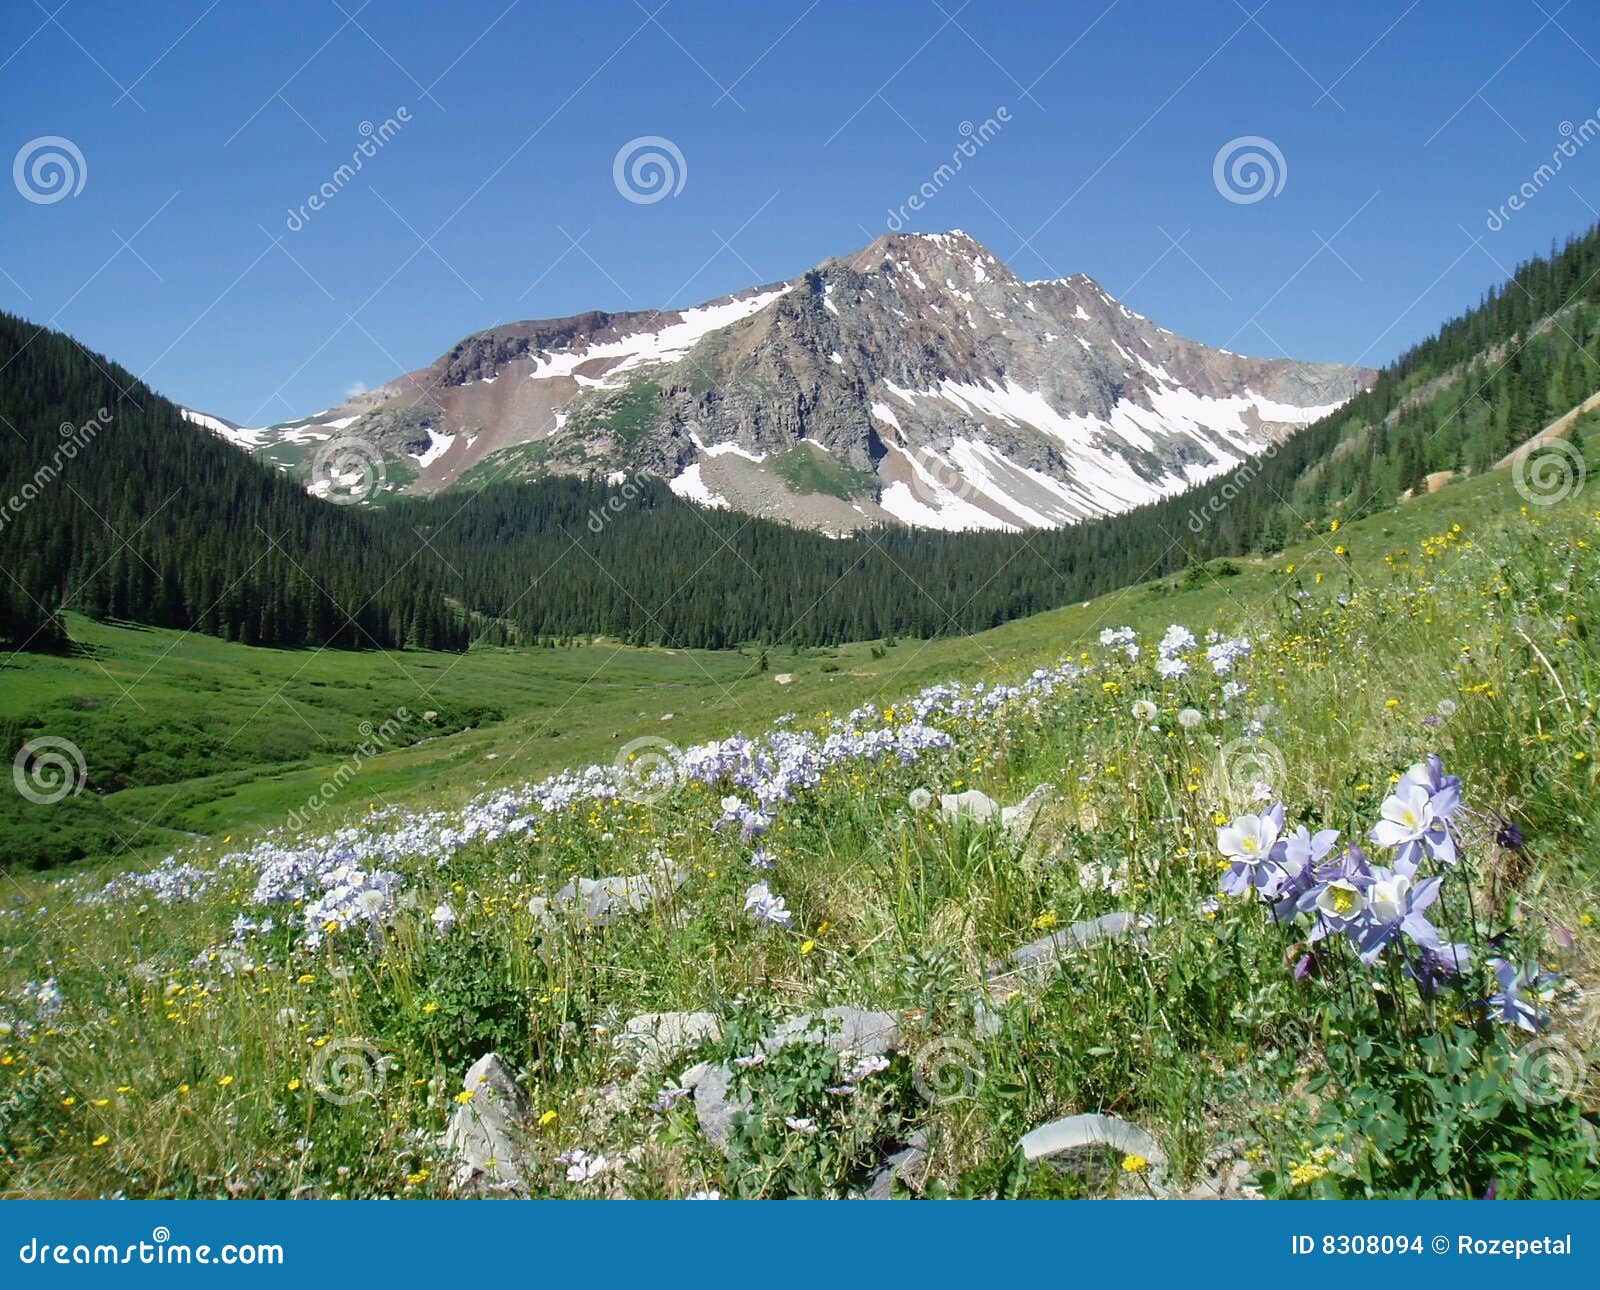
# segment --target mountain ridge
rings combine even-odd
[[[690,500],[835,533],[890,523],[938,529],[1019,529],[1052,527],[1126,510],[1210,479],[1369,388],[1375,373],[1346,365],[1246,357],[1181,337],[1121,304],[1088,275],[1024,282],[977,241],[960,232],[887,235],[783,282],[755,286],[685,309],[586,313],[497,325],[465,336],[429,364],[304,421],[227,434],[233,442],[308,474],[315,444],[357,437],[388,461],[396,489],[427,494],[465,483],[546,475],[657,475]]]

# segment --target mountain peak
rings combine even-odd
[[[1025,283],[975,238],[954,228],[945,232],[890,232],[791,281],[750,288],[692,308],[514,323],[469,336],[431,365],[296,426],[231,433],[235,441],[283,461],[334,435],[361,437],[383,453],[411,491],[430,493],[464,483],[550,474],[664,477],[681,496],[833,533],[892,523],[944,529],[1051,527],[1124,510],[1190,487],[1267,448],[1294,428],[1331,412],[1366,384],[1371,374],[1340,365],[1246,358],[1179,337],[1120,304],[1086,275]]]

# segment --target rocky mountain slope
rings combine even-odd
[[[666,477],[681,496],[833,533],[888,522],[943,529],[1045,528],[1121,511],[1211,478],[1369,387],[1374,373],[1343,365],[1245,357],[1181,338],[1120,304],[1086,276],[1023,282],[977,241],[958,232],[889,235],[786,283],[757,287],[684,311],[603,313],[499,326],[467,337],[433,363],[302,423],[254,430],[195,415],[240,446],[307,474],[313,492],[340,485],[318,475],[340,439],[383,459],[386,487],[416,493],[495,479],[593,473],[621,483],[634,472]]]

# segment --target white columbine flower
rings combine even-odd
[[[1411,878],[1399,873],[1390,877],[1379,879],[1372,884],[1368,894],[1368,903],[1379,921],[1387,924],[1398,920],[1407,912],[1409,895],[1413,884]]]
[[[1246,814],[1238,817],[1233,824],[1217,830],[1217,849],[1230,861],[1254,867],[1267,858],[1278,838],[1280,825],[1269,815]]]
[[[448,933],[458,920],[457,916],[450,905],[446,902],[440,902],[433,910],[430,917],[438,933],[442,935]]]
[[[744,909],[758,922],[786,928],[792,925],[793,918],[782,897],[774,895],[765,880],[751,885],[745,893]]]
[[[1380,845],[1390,847],[1399,846],[1422,838],[1432,826],[1434,817],[1428,789],[1420,784],[1402,782],[1394,793],[1385,800],[1380,809],[1381,820],[1373,827],[1372,838]]]
[[[1316,899],[1316,906],[1323,915],[1334,921],[1346,922],[1358,917],[1367,906],[1367,897],[1348,879],[1339,879],[1327,885]]]

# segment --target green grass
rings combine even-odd
[[[852,469],[825,452],[805,442],[790,450],[769,458],[768,463],[785,481],[792,492],[799,494],[825,494],[847,501],[874,494],[876,487],[875,479],[869,472]]]
[[[620,740],[664,734],[677,742],[763,728],[782,710],[808,721],[872,698],[891,703],[938,679],[1016,680],[1038,664],[1086,654],[1098,670],[1035,707],[1014,703],[992,719],[940,718],[956,745],[909,768],[892,758],[842,765],[781,810],[765,843],[778,865],[755,875],[747,842],[713,826],[726,785],[681,787],[654,803],[583,802],[519,835],[433,859],[394,858],[414,898],[384,913],[382,941],[338,931],[317,951],[298,945],[292,906],[240,965],[214,949],[251,904],[254,871],[225,868],[201,901],[77,903],[100,879],[18,878],[0,952],[0,1011],[27,1020],[23,983],[53,978],[67,1002],[59,1016],[0,1043],[0,1193],[16,1195],[443,1195],[451,1166],[438,1147],[466,1062],[492,1045],[517,1069],[542,1120],[532,1131],[533,1190],[552,1195],[833,1195],[856,1188],[884,1148],[917,1128],[929,1134],[928,1194],[1062,1196],[1144,1186],[1139,1168],[1085,1181],[1020,1167],[1011,1150],[1023,1131],[1055,1116],[1093,1110],[1135,1119],[1163,1144],[1171,1187],[1194,1186],[1219,1147],[1238,1153],[1267,1195],[1595,1195],[1593,1026],[1567,990],[1554,991],[1544,1040],[1576,1061],[1553,1095],[1519,1037],[1480,1021],[1483,968],[1424,1008],[1405,979],[1329,951],[1303,983],[1289,974],[1304,934],[1276,927],[1246,900],[1207,909],[1219,878],[1213,831],[1242,805],[1228,768],[1248,715],[1264,706],[1272,776],[1293,821],[1363,837],[1395,775],[1430,750],[1441,751],[1474,810],[1517,821],[1530,845],[1513,852],[1473,829],[1436,921],[1481,950],[1491,937],[1588,987],[1598,969],[1595,855],[1600,533],[1588,499],[1526,510],[1503,475],[1473,480],[1306,541],[1277,557],[1214,565],[965,639],[852,647],[740,677],[752,658],[607,650],[474,652],[459,694],[504,705],[506,720],[367,760],[349,787],[443,808],[491,785],[614,756]],[[853,1100],[825,1093],[840,1070],[820,1049],[802,1048],[739,1076],[756,1103],[726,1159],[698,1134],[691,1108],[648,1109],[697,1057],[732,1059],[778,1019],[837,1002],[889,1009],[901,1015],[905,1050]],[[986,962],[1056,926],[1116,910],[1147,916],[1145,936],[1081,952],[1053,981],[995,1004],[998,1031],[974,1024]],[[688,873],[673,901],[599,930],[538,927],[527,905],[573,876],[639,872],[666,854]],[[1204,666],[1178,682],[1154,675],[1153,639],[1171,622],[1250,633],[1247,700],[1224,707]],[[707,1008],[727,1018],[728,1036],[654,1070],[619,1067],[609,1038],[629,1015],[670,1008]],[[980,787],[1009,803],[1042,782],[1051,796],[1029,838],[909,810],[910,790]],[[743,912],[744,888],[759,875],[789,902],[792,930],[759,929]],[[1130,667],[1092,643],[1100,627],[1140,628],[1147,654]],[[221,818],[253,799],[264,820],[294,797],[243,786],[205,807]],[[595,1182],[570,1183],[556,1155],[578,1147],[618,1162]],[[69,659],[53,693],[64,705],[94,665]],[[220,675],[258,652],[202,641]],[[928,1095],[930,1065],[958,1062],[950,1097]],[[166,676],[173,704],[199,670],[192,656]],[[449,900],[461,923],[441,938],[427,912]],[[300,788],[318,783],[327,763],[280,773]],[[801,1113],[825,1127],[800,1137],[783,1119]],[[201,867],[239,845],[196,847]],[[1137,698],[1157,705],[1155,727],[1132,713]],[[334,722],[374,716],[360,700]]]

